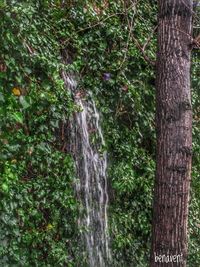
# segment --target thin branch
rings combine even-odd
[[[130,41],[132,29],[133,29],[133,17],[132,17],[130,25],[129,32],[127,40],[127,44],[126,45],[124,57],[120,66],[119,69],[121,69],[126,59],[128,51]]]
[[[132,38],[136,45],[136,46],[141,52],[146,62],[147,62],[151,65],[154,66],[155,64],[147,55],[145,52],[145,51],[142,47],[138,40],[136,39],[131,30],[129,22],[128,23],[131,35]]]
[[[76,32],[78,33],[84,31],[88,29],[94,28],[95,27],[99,25],[104,22],[110,18],[114,16],[121,15],[125,14],[125,12],[118,12],[113,14],[112,14],[103,19],[96,23],[92,25],[81,29]],[[136,5],[136,3],[134,3],[131,5],[126,10],[126,12],[130,10],[132,7]]]
[[[143,49],[144,52],[145,50],[152,38],[154,34],[158,27],[158,25],[154,27],[156,28],[153,29],[153,31],[149,36],[147,40],[142,49]]]
[[[191,44],[191,49],[196,48],[194,49],[199,49],[200,47],[200,35],[195,38],[194,38],[189,34],[177,28],[174,28],[169,26],[170,28],[181,32],[189,37],[191,41],[191,42],[190,46]]]
[[[94,28],[95,27],[99,25],[107,20],[112,17],[115,16],[124,14],[124,12],[117,12],[119,13],[115,13],[108,16],[102,20],[101,20],[98,22],[94,24],[81,29],[76,32],[77,33],[84,31],[88,29]]]
[[[129,33],[132,38],[133,41],[135,42],[136,46],[141,52],[146,62],[153,66],[155,66],[155,62],[150,59],[145,52],[145,49],[149,43],[152,38],[152,37],[156,30],[158,26],[157,26],[154,28],[152,33],[148,38],[146,42],[143,47],[141,45],[137,39],[135,37],[132,32],[132,25],[130,24],[128,18],[127,20],[129,28]]]
[[[194,10],[189,7],[185,2],[184,0],[181,0],[182,2],[188,10],[190,10],[193,15],[198,18],[198,17],[194,11]]]
[[[147,55],[138,41],[134,36],[132,33],[131,36],[137,47],[141,52],[146,62],[148,62],[150,65],[155,66],[155,62],[150,59]]]
[[[193,15],[194,18],[199,22],[200,19],[198,15],[197,17],[196,11],[195,13],[193,9],[192,9],[186,4],[184,0],[182,0],[182,2],[188,10],[190,10]],[[197,5],[199,2],[198,0],[198,2]]]
[[[31,55],[34,55],[35,53],[34,49],[28,45],[26,41],[24,39],[23,43],[24,45],[27,49]]]
[[[170,28],[178,31],[186,35],[192,40],[193,40],[192,34],[191,36],[190,34],[183,31],[178,28],[173,28],[175,27],[167,26]]]
[[[90,29],[94,28],[100,25],[112,17],[120,15],[124,15],[126,13],[124,12],[119,12],[112,14],[101,20],[94,24],[78,30],[76,33],[79,33],[84,31]],[[131,8],[135,6],[137,2],[135,2],[127,9],[125,10],[127,11],[131,9]],[[69,38],[62,43],[65,44],[69,42],[69,40],[73,37],[71,37]]]

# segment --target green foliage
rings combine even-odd
[[[153,28],[156,20],[155,7],[143,2],[136,8],[128,6],[125,13],[122,1],[110,1],[108,10],[104,10],[95,23],[91,14],[86,14],[90,20],[90,27],[84,26],[77,30],[86,29],[81,31],[79,53],[73,64],[79,65],[83,74],[82,87],[92,91],[96,94],[96,102],[102,113],[103,119],[102,121],[109,155],[109,185],[110,207],[109,211],[110,233],[112,241],[113,266],[147,266],[149,253],[151,222],[152,187],[155,169],[154,165],[155,155],[154,149],[155,145],[154,104],[154,71],[145,60],[133,41],[129,36],[130,32],[128,25],[133,18],[134,29],[133,33],[142,45],[148,37],[147,27]],[[150,10],[154,14],[149,21],[140,27],[142,12],[140,8],[147,14]],[[155,50],[154,39],[149,46],[149,57],[153,58],[152,54]]]
[[[83,72],[84,74],[83,87],[91,90],[96,93],[97,97],[96,101],[103,114],[104,131],[107,141],[107,148],[109,153],[110,167],[109,177],[111,190],[110,195],[112,195],[110,202],[110,224],[112,243],[113,259],[116,259],[112,266],[127,266],[131,264],[135,266],[146,266],[149,249],[150,220],[151,214],[151,194],[154,171],[154,164],[151,157],[154,156],[153,146],[155,138],[154,127],[154,89],[151,83],[154,79],[154,75],[152,69],[148,67],[142,56],[131,40],[127,48],[127,39],[129,32],[127,25],[127,18],[125,15],[109,17],[105,12],[99,20],[106,21],[102,23],[90,23],[93,25],[97,24],[99,25],[85,31],[83,36],[81,45],[82,57],[79,62],[83,64]],[[115,3],[111,2],[109,13],[115,14],[123,10],[122,6],[120,2]],[[136,36],[142,43],[145,37],[141,38],[142,34],[146,35],[142,28],[142,32],[136,32]],[[132,8],[129,12],[129,19],[136,16],[136,10]],[[110,74],[110,80],[104,80],[104,73]],[[134,24],[140,23],[135,19]],[[86,63],[83,58],[87,59]],[[148,4],[145,8],[149,8]]]
[[[75,199],[73,186],[75,182],[74,163],[70,156],[65,153],[63,149],[65,142],[61,137],[60,128],[66,121],[73,110],[73,104],[60,76],[61,63],[59,42],[54,34],[56,27],[53,23],[54,8],[48,9],[32,1],[8,1],[5,5],[0,8],[1,18],[0,22],[2,41],[0,45],[1,57],[0,98],[0,131],[1,139],[0,168],[1,172],[0,189],[1,202],[0,233],[1,238],[0,261],[1,266],[74,266],[75,255],[78,248],[77,241],[78,234],[77,223],[77,204]]]
[[[80,89],[92,91],[99,109],[102,113],[102,121],[109,159],[109,169],[108,173],[110,202],[109,219],[114,266],[128,266],[145,267],[148,263],[150,240],[152,191],[155,168],[155,125],[154,121],[155,105],[155,71],[145,60],[134,40],[138,40],[142,47],[156,26],[156,1],[138,1],[136,6],[133,1],[69,1],[50,0],[40,1],[10,1],[0,1],[0,30],[2,38],[0,45],[0,160],[0,196],[1,200],[0,233],[1,244],[0,251],[0,266],[22,266],[26,267],[35,266],[85,266],[79,242],[79,230],[77,226],[78,207],[73,188],[76,181],[73,160],[64,149],[68,140],[63,137],[62,128],[74,111],[72,100],[61,79],[61,71],[64,67],[60,55],[63,49],[68,49],[72,60],[66,70],[80,73]],[[196,267],[200,265],[199,250],[199,216],[200,212],[199,155],[200,151],[199,122],[199,57],[196,52],[193,67],[194,145],[192,193],[190,212],[190,244],[189,267]],[[147,55],[151,60],[155,59],[156,42],[154,35],[146,48]]]

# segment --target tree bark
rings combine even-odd
[[[187,232],[188,208],[191,174],[192,140],[192,112],[191,101],[190,78],[191,53],[192,15],[193,0],[158,0],[158,41],[157,64],[156,93],[156,115],[157,137],[157,145],[156,174],[154,190],[153,218],[152,241],[150,267],[165,266],[170,267],[172,266],[185,267],[187,254]]]

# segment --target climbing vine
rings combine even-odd
[[[80,230],[78,226],[78,202],[75,196],[74,189],[76,178],[73,159],[65,150],[67,141],[61,129],[73,113],[77,111],[69,92],[65,87],[61,75],[62,69],[79,74],[79,90],[92,91],[97,105],[102,115],[102,121],[109,161],[109,168],[108,172],[110,201],[109,216],[111,243],[114,261],[113,266],[147,266],[150,240],[152,191],[155,167],[155,129],[154,116],[155,80],[154,67],[151,63],[155,60],[156,46],[156,1],[88,1],[61,1],[57,0],[33,1],[20,1],[11,0],[0,2],[0,30],[2,38],[0,45],[0,171],[0,195],[1,199],[0,232],[1,245],[0,252],[0,266],[20,266],[85,266],[85,259],[79,244]],[[199,85],[199,54],[195,51],[193,69],[194,145],[192,195],[190,219],[190,267],[199,267],[199,213],[199,137],[199,94],[197,89]],[[61,56],[64,50],[69,52],[69,62],[65,65]]]

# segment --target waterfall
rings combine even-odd
[[[107,180],[106,172],[107,166],[107,155],[104,149],[105,144],[100,123],[100,117],[91,93],[84,93],[77,90],[77,80],[75,76],[64,71],[63,70],[62,75],[66,88],[70,90],[75,103],[80,109],[76,112],[75,112],[70,122],[70,141],[70,150],[75,160],[77,175],[79,179],[79,183],[76,184],[76,192],[84,207],[84,215],[80,219],[80,227],[84,228],[84,241],[88,259],[88,267],[107,267],[111,257],[109,247],[108,226],[107,211],[108,203]]]

